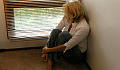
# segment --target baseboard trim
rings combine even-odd
[[[27,47],[25,48],[19,48],[7,49],[0,49],[0,53],[1,52],[13,51],[24,50],[37,49],[42,49],[44,47]]]

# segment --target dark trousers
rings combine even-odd
[[[67,50],[64,54],[62,50],[62,52],[51,52],[47,53],[48,55],[48,59],[51,60],[58,60],[61,56],[66,60],[69,62],[75,63],[78,62],[82,62],[84,58],[83,54],[82,54],[77,45],[75,46],[69,50]],[[47,43],[48,48],[50,48],[65,44],[67,42],[72,38],[72,35],[66,31],[64,31],[62,32],[61,30],[57,29],[53,29],[53,30],[50,35],[50,37]]]

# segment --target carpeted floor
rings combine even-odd
[[[46,63],[41,61],[41,49],[30,49],[28,50],[22,50],[14,51],[0,52],[0,70],[44,70],[45,66],[46,68]],[[60,62],[55,62],[53,66],[53,70],[89,70],[85,64],[84,63],[80,64],[72,64],[68,63],[62,59],[61,58]]]

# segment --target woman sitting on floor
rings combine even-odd
[[[78,1],[73,1],[75,2],[69,2],[64,5],[64,16],[60,23],[57,26],[51,33],[49,38],[47,44],[42,50],[43,56],[42,54],[43,61],[47,61],[47,66],[45,70],[52,70],[52,61],[57,60],[62,56],[63,58],[69,62],[76,63],[80,62],[84,60],[84,53],[86,52],[87,46],[87,38],[89,31],[89,27],[88,23],[87,23],[85,18],[86,18],[85,10],[82,4]],[[64,29],[62,32],[63,27]]]

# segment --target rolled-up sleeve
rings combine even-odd
[[[79,28],[75,34],[74,36],[73,34],[73,36],[68,42],[63,45],[66,46],[65,51],[64,52],[69,49],[70,49],[75,46],[88,36],[89,30],[89,28],[87,27],[81,27],[83,28]]]

